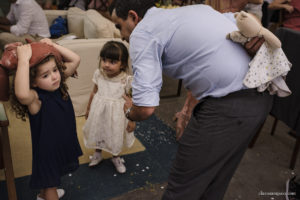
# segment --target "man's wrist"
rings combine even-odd
[[[125,113],[125,116],[128,120],[133,121],[130,117],[130,113],[132,109],[132,107],[131,107],[127,109]]]

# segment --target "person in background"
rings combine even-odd
[[[172,6],[184,6],[186,4],[186,0],[172,0]]]
[[[271,10],[281,10],[283,11],[282,16],[282,23],[283,27],[289,28],[298,31],[300,31],[300,1],[298,0],[274,0],[273,2],[269,4],[268,8]]]
[[[132,84],[133,98],[125,97],[124,112],[128,119],[134,121],[144,120],[151,116],[159,104],[159,94],[162,84],[162,73],[176,79],[182,79],[184,85],[199,102],[194,109],[188,124],[178,142],[179,144],[175,160],[171,169],[166,190],[163,196],[162,200],[180,200],[184,199],[195,200],[201,199],[216,200],[222,199],[229,183],[252,138],[265,120],[271,108],[272,98],[267,92],[261,94],[254,89],[247,89],[243,84],[243,80],[248,70],[248,65],[251,59],[242,46],[226,39],[226,35],[237,28],[230,18],[234,15],[226,16],[206,5],[198,5],[188,6],[172,9],[164,9],[156,8],[154,0],[116,0],[112,18],[116,25],[120,29],[122,38],[130,42],[130,55],[132,62],[134,78]]]
[[[0,51],[3,50],[5,45],[11,43],[15,42],[19,42],[26,43],[25,38],[29,39],[33,41],[39,40],[43,38],[49,38],[50,36],[49,28],[47,20],[44,12],[40,6],[39,6],[35,0],[10,0],[11,3],[10,10],[6,17],[0,17],[0,30],[2,31],[0,34]]]
[[[100,53],[101,60],[99,64],[99,68],[94,73],[93,81],[95,84],[87,107],[86,116],[87,120],[83,128],[84,142],[86,147],[95,149],[89,165],[91,167],[98,165],[103,159],[101,154],[102,150],[109,152],[113,155],[112,161],[118,173],[125,173],[126,169],[123,158],[119,156],[124,146],[130,147],[133,145],[135,137],[134,136],[133,131],[135,127],[135,122],[129,121],[124,115],[123,110],[124,100],[122,96],[125,92],[130,93],[132,76],[128,75],[128,53],[127,49],[123,43],[115,41],[110,41],[104,45]]]
[[[67,10],[71,7],[76,7],[82,9],[80,10],[85,10],[87,9],[87,5],[89,0],[61,0],[59,4],[58,5],[58,9],[61,10]]]
[[[90,0],[87,6],[88,9],[93,9],[97,10],[100,14],[110,20],[111,20],[110,8],[112,4],[113,6],[114,0]]]
[[[57,4],[58,6],[59,2],[58,0],[36,0],[39,5],[44,9],[46,10],[50,10],[54,9],[53,10],[57,9]]]
[[[263,13],[262,14],[262,10],[263,0],[248,0],[248,5],[247,3],[244,9],[246,12],[250,13],[255,16],[258,20],[259,21],[261,22]]]
[[[28,115],[30,124],[32,143],[32,174],[30,180],[30,187],[33,189],[39,189],[41,193],[37,195],[37,200],[57,200],[62,197],[65,193],[63,189],[56,189],[61,185],[61,176],[74,172],[79,166],[79,162],[78,158],[82,153],[77,136],[75,116],[73,106],[69,95],[67,91],[66,78],[74,74],[80,62],[80,57],[73,52],[61,46],[53,43],[50,39],[46,38],[41,40],[40,48],[47,50],[50,54],[39,54],[39,48],[32,49],[30,44],[23,45],[17,47],[17,52],[18,64],[13,84],[11,104],[13,109],[18,117],[24,120]],[[38,63],[31,63],[35,59],[38,60],[43,59]],[[34,59],[30,59],[34,55]]]

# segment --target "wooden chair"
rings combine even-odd
[[[0,169],[4,169],[6,181],[8,196],[9,200],[17,200],[16,187],[15,188],[14,175],[12,161],[11,154],[9,138],[8,133],[8,128],[9,122],[6,115],[5,109],[2,103],[0,103]]]
[[[289,134],[296,138],[295,144],[292,155],[290,163],[290,169],[294,169],[300,148],[300,59],[299,55],[300,45],[300,32],[291,29],[280,27],[276,32],[277,37],[281,40],[282,44],[282,48],[290,62],[292,63],[292,67],[286,78],[286,82],[292,93],[289,97],[282,98],[275,96],[271,112],[270,114],[275,117],[275,120],[272,128],[271,135],[273,135],[275,131],[278,120],[280,120],[292,129]],[[253,147],[254,144],[259,134],[260,129],[249,145],[249,148]]]

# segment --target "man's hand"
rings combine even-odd
[[[252,38],[249,42],[245,43],[245,45],[244,46],[247,52],[251,57],[255,56],[256,53],[264,42],[265,42],[264,38],[259,37],[256,37]]]
[[[126,95],[123,95],[124,101],[125,99],[124,108],[123,106],[124,114],[127,110],[127,109],[132,107],[132,99]]]
[[[179,140],[183,134],[184,130],[186,127],[189,121],[191,116],[189,114],[189,116],[185,114],[181,111],[182,112],[177,112],[175,115],[175,120],[177,120],[176,127],[176,140]]]
[[[284,8],[287,12],[292,13],[294,11],[294,7],[288,4],[284,4]]]
[[[127,129],[128,134],[129,133],[135,130],[136,126],[136,123],[132,121],[129,120],[127,126],[126,131]]]

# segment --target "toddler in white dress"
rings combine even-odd
[[[135,139],[133,132],[135,128],[135,122],[130,121],[124,116],[123,106],[125,101],[122,96],[130,91],[132,77],[126,73],[128,66],[128,53],[127,49],[123,43],[115,41],[108,41],[103,47],[100,54],[101,59],[100,60],[99,69],[96,70],[93,77],[93,81],[95,84],[87,107],[86,116],[87,120],[83,128],[85,147],[95,149],[95,153],[91,158],[90,167],[95,166],[100,163],[103,158],[101,154],[102,150],[109,152],[113,155],[112,161],[119,173],[125,173],[126,169],[123,158],[122,160],[119,155],[124,145],[130,148],[133,144]]]

